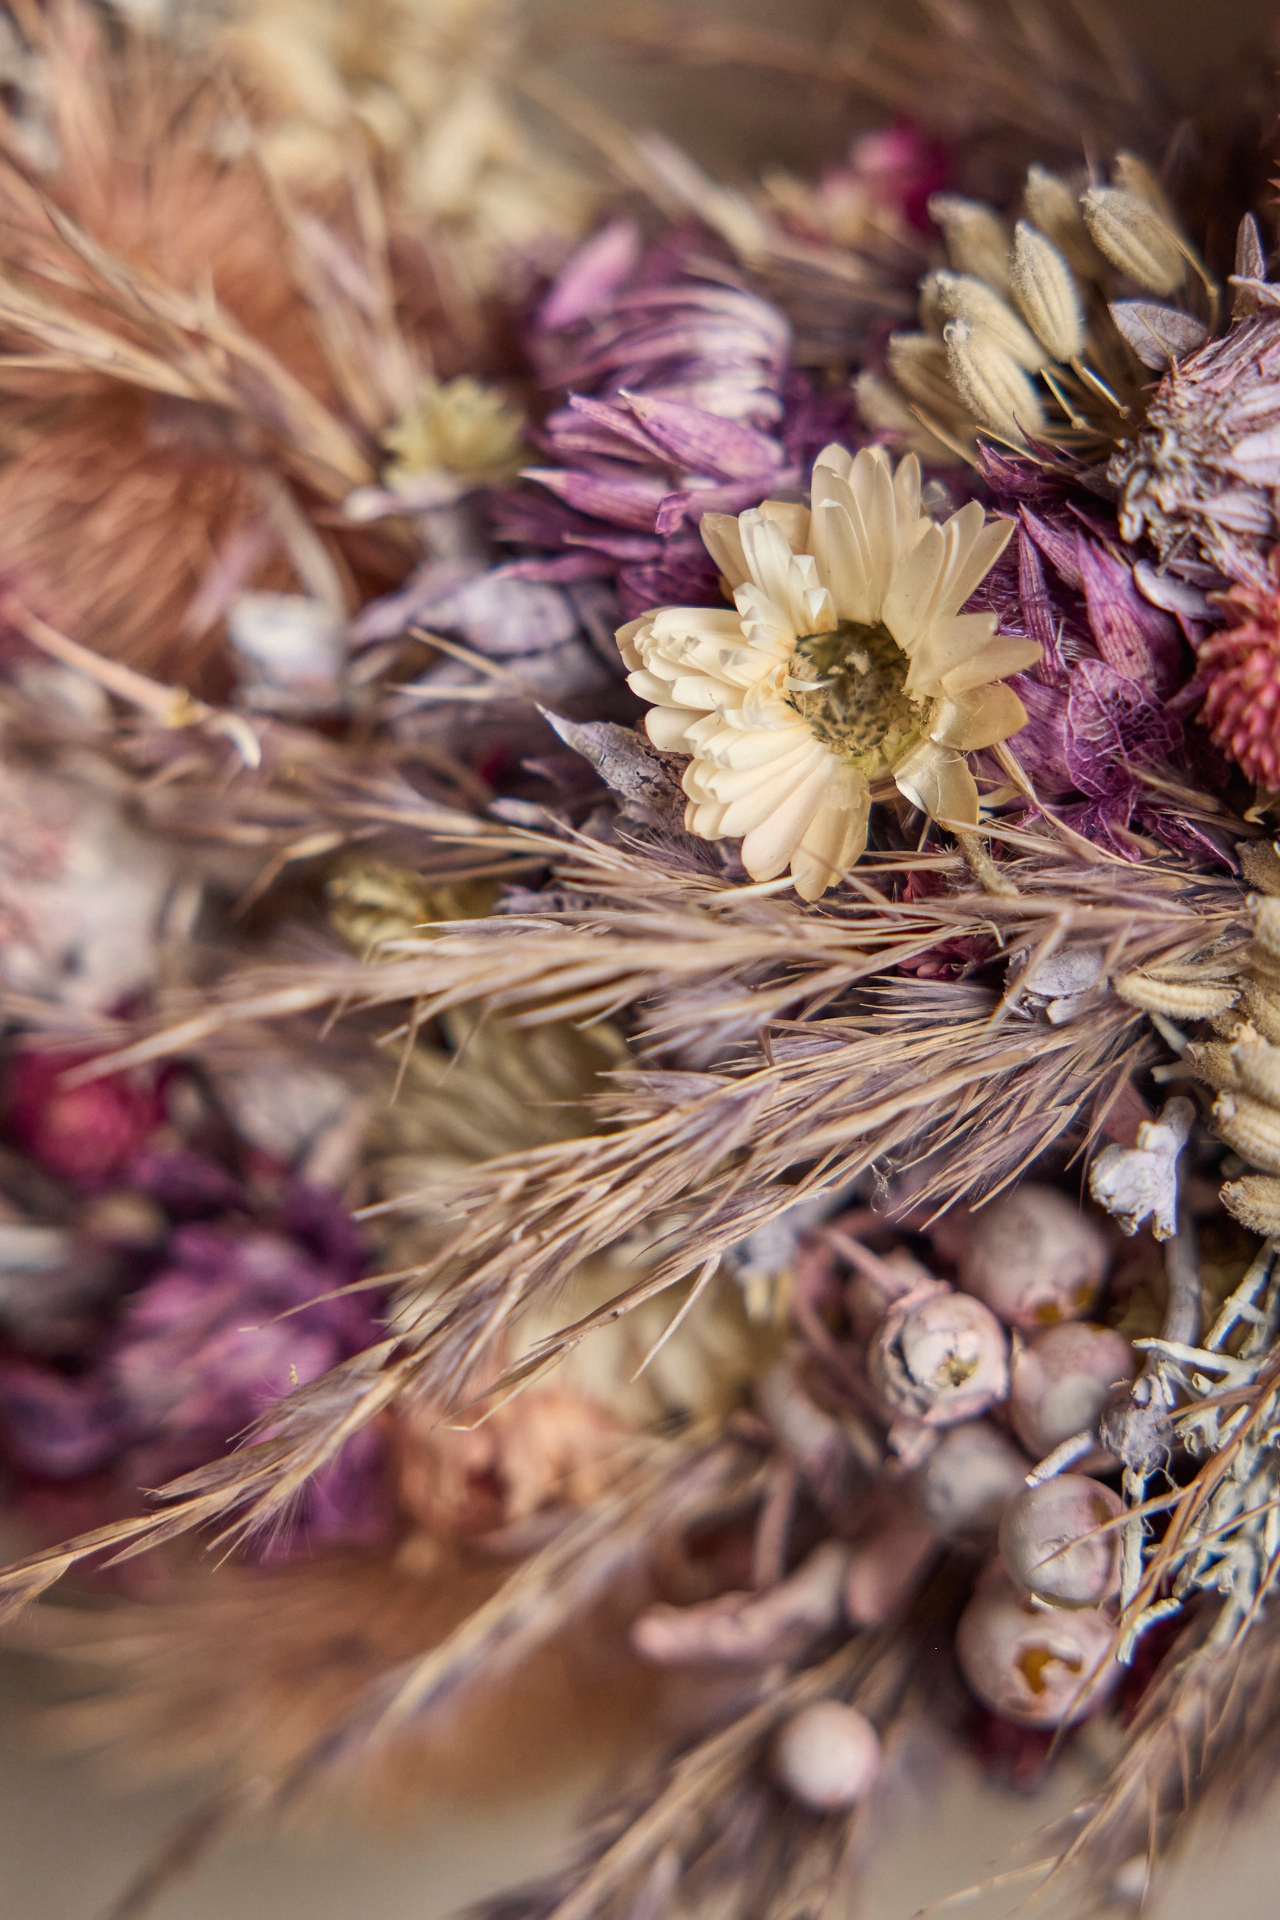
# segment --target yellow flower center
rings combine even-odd
[[[868,779],[888,770],[920,739],[924,719],[903,689],[909,662],[885,626],[842,622],[834,630],[800,637],[788,668],[792,682],[789,701],[823,744],[848,758]],[[813,682],[811,688],[795,682]]]

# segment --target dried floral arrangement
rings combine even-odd
[[[927,1725],[1028,1785],[1087,1727],[1111,1729],[1112,1773],[1028,1872],[1073,1913],[1136,1910],[1159,1890],[1183,1815],[1267,1776],[1278,1691],[1271,1593],[1280,1564],[1280,285],[1272,274],[1277,100],[1256,78],[1178,125],[1103,24],[1018,8],[985,25],[949,2],[855,56],[710,19],[621,8],[602,29],[622,53],[825,79],[881,114],[824,172],[727,185],[659,136],[632,134],[557,75],[555,33],[498,4],[281,0],[139,28],[67,0],[7,16],[0,182],[0,983],[6,1026],[0,1159],[0,1457],[18,1556],[0,1575],[11,1639],[99,1675],[60,1713],[65,1734],[132,1767],[212,1776],[211,1799],[113,1911],[135,1916],[230,1823],[329,1789],[377,1803],[595,1756],[614,1770],[561,1873],[486,1905],[486,1920],[625,1920],[727,1907],[769,1920],[840,1908]]]

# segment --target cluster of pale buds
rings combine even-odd
[[[756,1406],[773,1436],[784,1487],[802,1485],[832,1530],[795,1565],[757,1586],[682,1605],[651,1604],[632,1626],[633,1647],[649,1662],[678,1670],[757,1670],[805,1660],[830,1636],[883,1627],[903,1617],[945,1548],[989,1559],[957,1638],[957,1656],[972,1691],[987,1708],[1029,1727],[1069,1724],[1093,1708],[1113,1683],[1109,1605],[1119,1580],[1121,1501],[1092,1474],[1117,1465],[1097,1440],[1102,1413],[1134,1376],[1133,1349],[1122,1335],[1084,1320],[1106,1282],[1111,1238],[1095,1216],[1054,1187],[1029,1181],[978,1209],[956,1208],[928,1229],[934,1253],[956,1273],[950,1285],[903,1247],[879,1255],[853,1236],[853,1214],[815,1231],[853,1273],[841,1282],[830,1265],[818,1268],[842,1297],[852,1343],[842,1354],[863,1380],[854,1405],[877,1413],[886,1435],[883,1446],[864,1429],[860,1448],[840,1415],[816,1404],[806,1378],[803,1346],[792,1347],[761,1381]],[[827,1700],[796,1711],[774,1734],[767,1762],[774,1783],[811,1811],[851,1806],[866,1796],[880,1764],[874,1729],[854,1704]]]
[[[932,196],[929,213],[943,231],[950,267],[927,275],[921,288],[920,331],[892,336],[887,353],[890,380],[864,373],[857,386],[863,413],[871,427],[894,432],[933,465],[968,457],[979,429],[1020,448],[1030,439],[1054,442],[1095,456],[1132,431],[1142,412],[1145,368],[1165,369],[1208,337],[1205,322],[1182,309],[1119,296],[1135,291],[1180,299],[1192,274],[1203,284],[1210,325],[1216,320],[1217,292],[1153,174],[1135,155],[1120,154],[1110,183],[1077,186],[1039,166],[1030,168],[1023,195],[1025,213],[1011,236],[998,212],[983,203],[945,194]]]

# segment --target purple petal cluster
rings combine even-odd
[[[823,394],[789,365],[790,327],[774,306],[747,290],[716,277],[713,263],[693,264],[691,249],[665,246],[642,257],[638,232],[628,221],[607,226],[569,262],[536,316],[531,348],[547,382],[570,390],[565,403],[548,414],[539,439],[554,463],[528,468],[523,477],[537,486],[503,492],[494,501],[498,538],[541,551],[519,558],[503,571],[524,580],[567,583],[595,578],[616,580],[622,619],[660,604],[713,604],[720,599],[716,573],[697,532],[704,511],[735,512],[802,487],[814,454],[833,438],[851,438],[854,413],[847,393]]]
[[[1148,571],[1121,538],[1106,503],[1072,488],[1068,480],[991,449],[983,449],[983,472],[1002,506],[1018,516],[1018,537],[971,604],[998,613],[1001,632],[1027,634],[1043,647],[1039,666],[1010,680],[1028,710],[1029,722],[1009,743],[1040,797],[1067,827],[1128,860],[1139,860],[1151,840],[1177,851],[1231,861],[1210,825],[1188,816],[1168,785],[1222,786],[1229,771],[1185,726],[1203,691],[1193,677],[1195,631],[1144,594]]]
[[[174,1139],[155,1088],[129,1083],[131,1130],[108,1125],[123,1098],[117,1076],[66,1091],[60,1084],[68,1056],[23,1055],[10,1069],[10,1129],[27,1140],[43,1181],[54,1175],[69,1183],[59,1206],[80,1224],[44,1231],[65,1243],[61,1266],[45,1277],[51,1312],[4,1313],[8,1348],[0,1348],[0,1456],[36,1486],[99,1486],[104,1518],[148,1490],[225,1454],[284,1397],[370,1345],[379,1337],[376,1297],[344,1291],[361,1276],[366,1256],[353,1222],[330,1194],[295,1182],[269,1201],[228,1166]],[[385,1536],[390,1519],[377,1434],[358,1435],[307,1487],[297,1518],[300,1543],[373,1544]],[[94,1152],[69,1153],[70,1122],[90,1122]],[[140,1139],[138,1115],[146,1115],[151,1137]],[[115,1156],[107,1180],[104,1139]]]

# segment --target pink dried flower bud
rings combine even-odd
[[[1117,1684],[1123,1671],[1111,1654],[1115,1630],[1104,1614],[1091,1608],[1065,1612],[1041,1610],[1005,1577],[997,1576],[983,1582],[966,1607],[957,1628],[955,1646],[962,1675],[975,1696],[994,1713],[1020,1726],[1049,1728],[1073,1724],[1087,1716]]]
[[[986,1303],[1005,1323],[1029,1331],[1083,1316],[1093,1304],[1108,1267],[1109,1249],[1104,1231],[1071,1200],[1051,1187],[1026,1182],[972,1215],[958,1263],[960,1286]]]
[[[844,1586],[844,1607],[850,1625],[870,1628],[885,1625],[899,1616],[936,1554],[939,1542],[936,1533],[908,1512],[896,1513],[855,1544],[850,1554]]]
[[[789,1577],[763,1592],[727,1592],[708,1601],[681,1607],[658,1602],[639,1615],[631,1629],[632,1646],[644,1659],[663,1666],[760,1665],[797,1657],[840,1622],[849,1549],[829,1540],[819,1545]]]
[[[982,1419],[955,1427],[944,1435],[923,1467],[916,1489],[917,1504],[929,1524],[948,1539],[975,1543],[994,1539],[1005,1509],[1025,1490],[1025,1477],[1032,1464],[996,1426]]]
[[[1117,1495],[1104,1485],[1081,1474],[1065,1473],[1026,1490],[1006,1511],[999,1530],[999,1549],[1005,1569],[1017,1584],[1044,1601],[1067,1608],[1095,1607],[1112,1595],[1119,1583],[1120,1538],[1117,1531],[1101,1533],[1097,1530],[1122,1515],[1124,1507]]]
[[[776,1735],[771,1756],[771,1770],[779,1786],[800,1804],[818,1813],[848,1809],[867,1796],[879,1772],[880,1745],[873,1726],[858,1709],[832,1700],[813,1702],[790,1717]]]
[[[1006,1396],[1008,1384],[1007,1348],[1004,1334],[996,1318],[979,1301],[950,1291],[908,1296],[890,1309],[869,1353],[871,1379],[888,1408],[931,1427],[946,1427],[975,1417]]]
[[[1115,1384],[1133,1379],[1134,1357],[1130,1342],[1114,1330],[1090,1323],[1077,1322],[1046,1328],[1012,1356],[1009,1402],[1010,1424],[1034,1460],[1041,1460],[1065,1440],[1095,1426]]]

